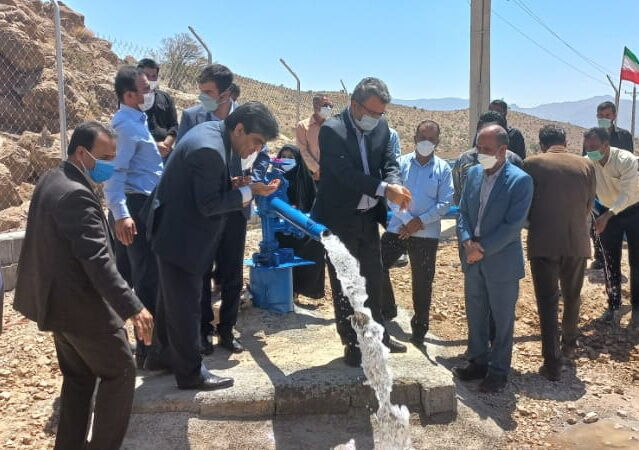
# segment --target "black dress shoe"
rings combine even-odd
[[[603,270],[604,266],[604,264],[602,260],[600,259],[594,259],[591,263],[589,269],[592,270]]]
[[[403,353],[407,352],[407,348],[405,345],[390,338],[388,338],[387,342],[383,343],[389,348],[391,354],[392,353]]]
[[[507,382],[507,377],[503,375],[488,374],[482,381],[479,385],[479,391],[483,393],[497,393],[501,391],[506,386]]]
[[[482,366],[471,362],[465,367],[454,367],[452,371],[454,375],[458,378],[463,381],[470,381],[485,378],[487,373],[487,366]]]
[[[228,350],[233,353],[240,353],[244,351],[244,348],[237,338],[231,335],[230,337],[226,336],[224,337],[220,337],[218,344],[222,347]]]
[[[193,384],[182,385],[178,385],[178,388],[184,390],[215,390],[227,388],[233,386],[234,382],[233,378],[225,377],[220,377],[211,373],[207,371],[206,373],[201,376],[199,381]]]
[[[214,353],[214,348],[212,343],[211,342],[211,336],[209,335],[201,335],[201,342],[200,353],[203,355],[210,355]]]
[[[539,374],[550,381],[559,381],[561,378],[561,364],[548,364],[544,363],[539,369]]]
[[[361,351],[358,346],[352,345],[346,345],[344,349],[344,360],[347,365],[353,367],[361,367],[362,356]]]

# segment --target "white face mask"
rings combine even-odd
[[[245,171],[251,169],[257,157],[258,152],[255,152],[245,158],[242,158],[241,161],[242,170]]]
[[[495,156],[478,153],[478,161],[482,166],[485,170],[489,170],[493,168],[496,164],[497,163],[497,159]]]
[[[418,142],[416,145],[416,151],[420,156],[425,157],[429,156],[430,155],[434,152],[436,145],[431,142],[432,141],[426,140],[425,140]]]
[[[332,107],[328,106],[323,106],[320,110],[319,115],[325,120],[329,119],[332,115]]]
[[[155,100],[155,93],[156,92],[152,91],[151,92],[144,94],[144,103],[138,105],[140,109],[140,110],[145,111],[149,110],[153,105]]]
[[[154,91],[159,85],[159,81],[155,80],[157,81],[149,81],[149,84],[152,91]]]
[[[371,131],[378,125],[379,121],[379,119],[377,119],[365,114],[366,115],[363,115],[362,119],[359,120],[355,118],[356,125],[362,130],[366,132]]]

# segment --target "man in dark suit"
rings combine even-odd
[[[390,100],[390,95],[384,82],[376,78],[368,77],[359,82],[351,96],[351,105],[340,114],[324,122],[320,130],[320,170],[322,177],[312,215],[340,238],[352,255],[359,261],[361,273],[366,280],[368,299],[365,305],[371,309],[373,319],[382,325],[381,296],[383,274],[378,224],[385,224],[388,216],[384,197],[406,210],[411,199],[410,192],[400,184],[399,167],[394,154],[388,145],[390,132],[386,120],[382,117]],[[361,365],[361,353],[357,345],[356,335],[349,318],[353,311],[348,299],[343,293],[333,265],[329,263],[329,274],[332,287],[337,329],[345,348],[344,358],[348,365],[357,366]],[[385,332],[384,342],[392,352],[406,351],[406,347],[392,339]]]
[[[103,183],[114,171],[110,162],[115,156],[115,141],[111,130],[96,122],[79,124],[72,135],[68,149],[68,160],[42,177],[32,197],[19,265],[14,308],[38,324],[40,330],[53,332],[60,369],[63,375],[60,417],[55,447],[59,449],[119,449],[126,431],[132,404],[135,382],[135,366],[123,322],[131,317],[139,338],[150,345],[153,319],[117,271],[113,251],[113,238],[99,200],[91,183]],[[93,412],[94,417],[91,441],[86,443]],[[98,377],[99,383],[92,412],[92,399]]]
[[[586,260],[590,255],[589,228],[591,210],[596,192],[596,181],[594,165],[588,159],[566,152],[566,131],[557,125],[547,125],[539,131],[541,153],[525,160],[523,169],[531,176],[534,184],[534,194],[529,217],[528,243],[527,248],[535,291],[541,328],[544,363],[540,369],[541,375],[553,381],[559,381],[561,374],[560,342],[557,323],[558,306],[560,294],[559,285],[564,302],[562,344],[564,355],[571,358],[577,344],[580,301],[580,294],[583,283]]]
[[[271,112],[259,102],[248,102],[238,108],[223,121],[205,122],[196,126],[181,139],[168,162],[160,183],[151,201],[148,222],[152,247],[157,256],[162,293],[157,314],[158,339],[162,347],[168,350],[168,362],[175,375],[178,387],[182,389],[216,389],[231,386],[233,379],[218,377],[209,373],[203,365],[200,353],[200,327],[202,280],[215,254],[229,214],[240,211],[256,195],[269,195],[277,189],[277,183],[268,186],[262,183],[253,183],[233,189],[230,174],[230,164],[232,153],[244,158],[261,149],[267,141],[275,138],[278,133],[278,126]]]
[[[497,392],[505,386],[510,368],[516,303],[519,290],[519,281],[524,275],[524,261],[520,234],[528,215],[533,193],[532,179],[523,171],[507,161],[508,133],[500,125],[489,125],[479,132],[477,143],[480,164],[469,169],[460,204],[460,213],[457,224],[465,283],[466,308],[468,324],[468,366],[453,368],[454,375],[463,380],[483,379],[479,387],[481,392],[490,393]],[[491,318],[494,324],[494,336],[491,335]]]

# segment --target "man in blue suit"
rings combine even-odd
[[[465,276],[465,292],[468,327],[468,366],[453,368],[454,374],[463,381],[482,379],[479,388],[481,392],[490,393],[497,392],[505,386],[511,362],[515,308],[519,290],[519,280],[524,277],[524,260],[520,234],[527,218],[533,195],[533,183],[530,176],[506,160],[508,141],[507,131],[499,125],[490,125],[480,131],[477,142],[479,165],[470,168],[460,204],[460,215],[458,221],[458,233],[462,250],[462,266]],[[491,315],[495,324],[495,339],[490,343],[490,319]]]

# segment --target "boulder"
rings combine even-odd
[[[11,173],[5,165],[0,164],[0,210],[15,206],[21,205],[22,201],[11,176]]]
[[[60,164],[61,160],[59,148],[37,147],[30,152],[30,159],[35,175],[37,179],[47,171],[52,168],[56,167]]]
[[[45,59],[43,54],[40,50],[38,43],[29,38],[27,34],[20,30],[14,25],[6,22],[0,23],[0,54],[14,66],[17,70],[28,71],[42,70],[45,63]]]
[[[18,206],[8,208],[0,211],[0,232],[12,231],[25,228],[27,219],[30,202],[25,202]]]
[[[6,139],[0,138],[0,163],[7,167],[15,184],[19,184],[31,179],[33,174],[33,169],[31,164],[29,152],[25,149],[20,147],[13,142]]]

